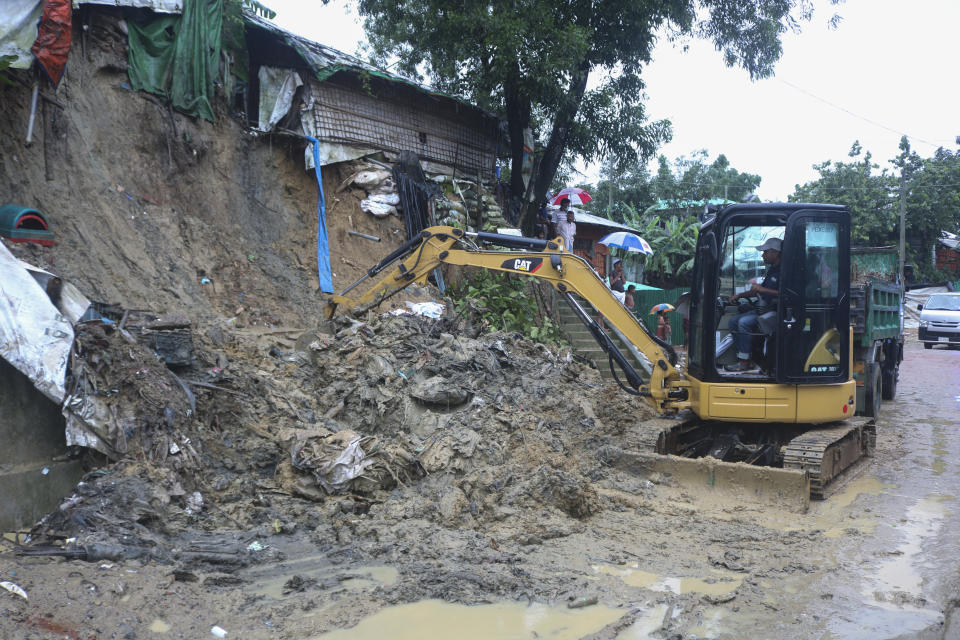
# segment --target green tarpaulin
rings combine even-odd
[[[132,88],[146,91],[168,98],[176,110],[213,121],[212,95],[219,68],[223,6],[221,0],[185,0],[182,15],[157,16],[153,14],[129,19],[129,40],[128,71]]]

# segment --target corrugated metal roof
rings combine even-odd
[[[158,13],[165,13],[178,14],[182,13],[183,7],[183,0],[74,0],[75,5],[89,4],[106,6],[146,8]]]
[[[646,211],[674,210],[677,209],[701,208],[708,205],[719,206],[731,204],[736,204],[736,202],[722,198],[713,198],[704,200],[682,200],[672,201],[658,200],[655,204],[650,206]]]
[[[945,231],[941,231],[940,243],[949,248],[955,250],[960,250],[960,238],[958,235]]]
[[[454,101],[489,118],[498,119],[494,115],[475,105],[457,96],[449,95],[377,67],[354,56],[328,46],[315,42],[283,29],[275,24],[253,13],[245,12],[244,17],[250,23],[278,35],[297,51],[314,72],[319,80],[324,81],[338,71],[351,71],[368,73],[386,80],[407,85],[430,96]]]
[[[574,222],[594,225],[608,228],[633,232],[639,235],[640,231],[608,219],[593,215],[571,206],[569,210],[574,212]],[[554,222],[560,221],[556,215],[560,207],[550,207],[551,215]]]

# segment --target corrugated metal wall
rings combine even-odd
[[[634,299],[634,312],[646,325],[652,333],[656,333],[657,327],[657,320],[655,315],[650,315],[650,309],[655,305],[661,303],[673,304],[681,295],[690,290],[685,288],[674,288],[676,289],[636,291],[633,295]],[[683,329],[683,320],[681,315],[674,310],[667,313],[672,331],[671,338],[672,345],[681,346],[687,344]]]

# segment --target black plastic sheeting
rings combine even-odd
[[[439,185],[426,179],[417,154],[411,151],[402,151],[398,162],[393,166],[393,175],[399,194],[401,207],[404,213],[405,224],[408,240],[414,237],[426,228],[436,224],[432,203],[433,199],[442,192]],[[433,274],[441,291],[445,288],[440,270],[436,269]]]

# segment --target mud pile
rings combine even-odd
[[[122,460],[94,470],[42,529],[48,536],[77,538],[75,545],[113,545],[163,561],[179,558],[170,551],[199,531],[272,535],[307,530],[321,545],[352,546],[376,556],[395,543],[406,547],[423,539],[421,528],[482,531],[487,546],[499,540],[533,544],[583,527],[582,520],[603,509],[593,483],[606,475],[598,452],[650,412],[614,389],[604,388],[596,371],[575,360],[567,350],[552,349],[514,334],[468,335],[464,318],[385,314],[365,322],[342,318],[326,332],[255,333],[218,318],[201,324],[195,333],[197,365],[177,375],[193,392],[196,406],[191,410],[172,375],[161,375],[162,363],[136,360],[137,350],[110,327],[89,326],[79,333],[81,346],[117,416],[129,416]],[[257,556],[241,552],[243,564]]]

